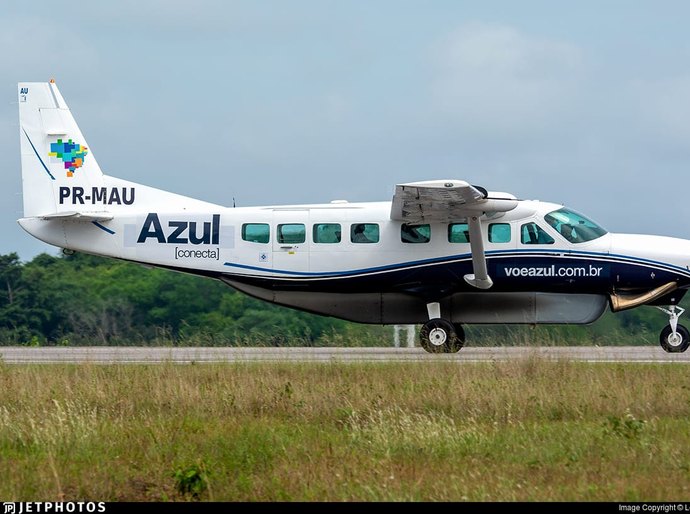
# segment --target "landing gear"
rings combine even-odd
[[[669,324],[662,331],[660,335],[660,345],[666,352],[673,353],[685,352],[690,344],[690,333],[687,328],[682,325],[678,325],[675,334]]]
[[[429,315],[431,319],[423,325],[420,331],[420,344],[427,352],[434,353],[454,353],[458,351],[463,347],[465,339],[464,331],[460,324],[453,324],[444,319],[440,318],[440,307],[438,303],[427,304]]]
[[[434,353],[453,353],[458,351],[463,345],[463,341],[459,340],[456,333],[455,328],[451,323],[443,319],[432,319],[423,325],[420,332],[420,344],[427,352]]]
[[[657,307],[664,312],[669,315],[669,324],[662,331],[660,335],[660,345],[666,352],[673,353],[678,353],[685,352],[690,345],[690,333],[685,326],[678,324],[678,318],[685,310],[672,304],[669,309]]]
[[[458,351],[464,346],[466,339],[465,333],[463,328],[460,323],[454,323],[454,327],[456,334],[456,346]]]

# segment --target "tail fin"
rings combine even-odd
[[[60,216],[65,209],[60,207],[62,203],[59,196],[66,186],[81,186],[86,192],[103,185],[104,176],[62,96],[53,80],[47,83],[18,83],[24,217]]]

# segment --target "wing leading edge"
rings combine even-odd
[[[474,273],[463,276],[466,282],[476,288],[487,289],[494,284],[488,274],[480,219],[481,215],[493,215],[514,209],[519,204],[515,196],[505,193],[488,193],[485,189],[471,185],[467,182],[453,179],[417,182],[396,185],[391,207],[391,219],[411,224],[460,222],[466,220],[469,226],[473,268]]]

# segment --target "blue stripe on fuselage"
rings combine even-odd
[[[494,250],[485,252],[489,261],[497,259],[518,258],[520,261],[540,257],[549,257],[555,254],[559,255],[564,259],[595,261],[606,263],[619,263],[648,268],[669,272],[678,273],[686,278],[690,278],[690,270],[676,265],[648,259],[608,253],[580,251],[574,252],[568,249],[512,249],[510,250]],[[228,262],[224,263],[225,266],[269,274],[262,278],[287,279],[300,277],[304,279],[334,279],[399,271],[428,266],[435,266],[472,260],[470,253],[442,257],[346,271],[320,272],[312,272],[274,269]],[[527,262],[518,266],[528,266]]]

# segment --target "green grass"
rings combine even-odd
[[[424,363],[348,364],[70,365],[0,365],[0,469],[6,470],[0,483],[0,496],[5,500],[207,500],[224,501],[319,500],[622,501],[687,500],[690,495],[690,374],[686,365],[594,364],[529,360],[490,364]]]

